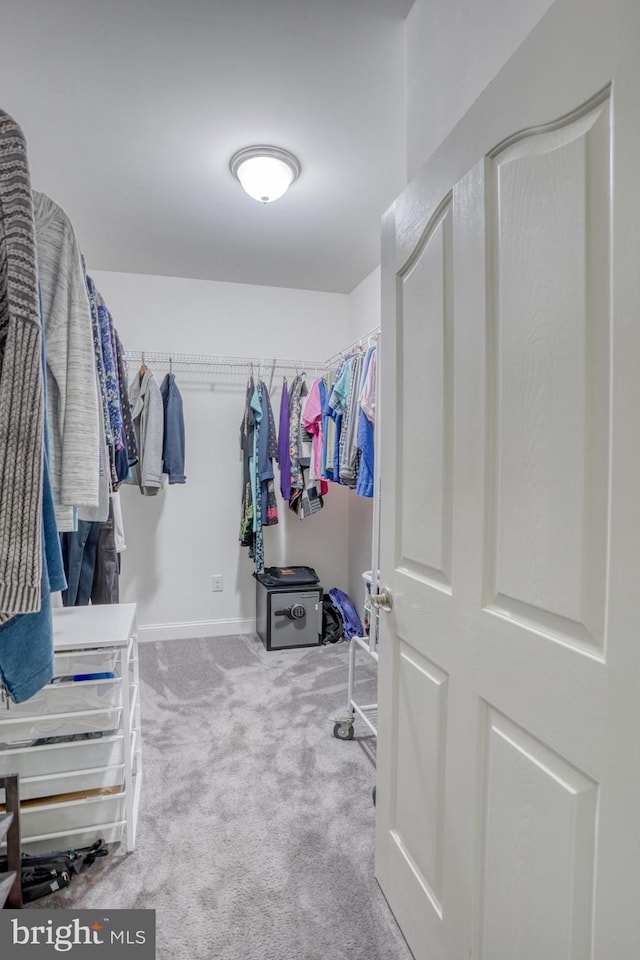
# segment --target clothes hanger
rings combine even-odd
[[[142,361],[141,366],[139,372],[139,376],[141,382],[148,369],[145,362],[145,353],[146,352],[142,351]]]

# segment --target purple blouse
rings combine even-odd
[[[285,501],[289,501],[291,490],[291,479],[289,439],[289,393],[287,380],[283,379],[279,418],[278,445],[278,459],[280,471],[280,488],[282,496]]]

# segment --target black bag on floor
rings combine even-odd
[[[322,599],[322,644],[335,643],[342,639],[344,635],[343,630],[343,623],[341,615],[336,609],[328,595]]]
[[[108,856],[108,850],[103,840],[99,839],[91,846],[82,848],[34,854],[23,853],[21,860],[21,881],[23,902],[28,903],[68,886],[75,875],[80,873],[84,868],[93,864],[96,858]],[[0,872],[7,871],[7,856],[0,856]]]

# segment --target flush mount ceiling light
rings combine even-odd
[[[277,147],[265,145],[257,145],[244,148],[236,152],[230,160],[230,172],[239,180],[246,193],[253,198],[264,203],[269,203],[282,197],[290,185],[298,178],[301,168],[298,159],[288,151]]]

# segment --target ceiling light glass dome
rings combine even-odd
[[[300,175],[300,163],[294,155],[287,151],[273,146],[260,145],[244,148],[235,153],[230,162],[230,170],[239,181],[247,194],[258,201],[265,203],[270,203],[282,197],[289,187]]]

